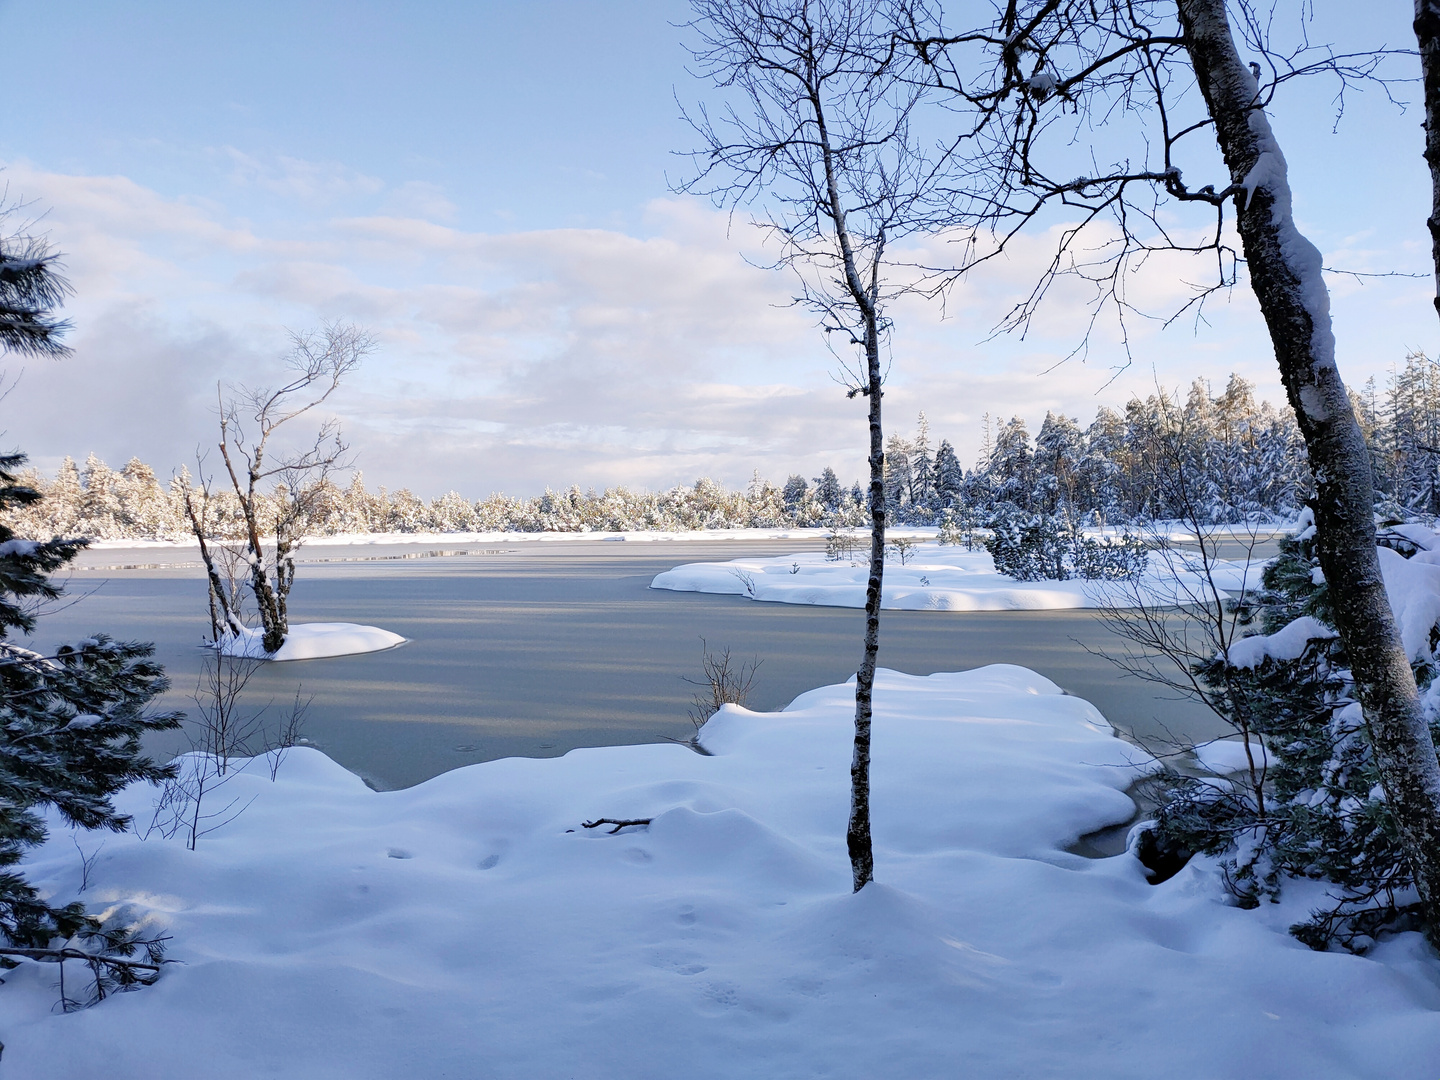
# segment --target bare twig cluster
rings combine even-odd
[[[697,733],[707,720],[725,704],[746,705],[758,669],[764,662],[757,657],[741,662],[734,660],[728,647],[717,653],[710,650],[706,641],[702,636],[702,661],[703,679],[685,678],[686,682],[703,688],[703,692],[694,695],[689,715]]]
[[[1076,282],[1086,294],[1089,321],[1071,356],[1085,354],[1098,321],[1113,318],[1128,358],[1133,320],[1174,321],[1189,312],[1200,320],[1205,300],[1234,284],[1243,261],[1228,210],[1242,211],[1250,189],[1232,179],[1216,152],[1214,122],[1198,89],[1182,21],[1173,0],[1016,0],[993,8],[990,19],[974,19],[970,7],[951,17],[934,0],[900,0],[895,32],[922,63],[925,82],[941,94],[952,117],[948,186],[935,194],[951,206],[960,246],[927,267],[945,287],[970,270],[1005,256],[1021,235],[1049,225],[1057,230],[1050,263],[996,329],[1025,333],[1045,298],[1062,281]],[[1293,29],[1242,0],[1237,27],[1260,87],[1255,107],[1268,108],[1281,86],[1308,76],[1332,79],[1338,119],[1348,92],[1371,86],[1390,96],[1405,77],[1393,64],[1405,51],[1385,48],[1348,52],[1309,39],[1303,13]],[[1163,259],[1188,283],[1189,296],[1159,311],[1133,297],[1131,287],[1156,259]],[[1197,212],[1177,217],[1177,204]]]
[[[200,839],[236,819],[253,802],[236,797],[216,806],[216,795],[234,775],[263,759],[273,782],[288,750],[299,743],[310,700],[302,700],[299,692],[273,728],[264,723],[273,702],[254,710],[243,705],[242,694],[262,661],[216,653],[206,659],[194,695],[198,716],[190,727],[190,752],[177,759],[178,772],[162,786],[148,826],[139,833],[143,839],[153,831],[165,837],[182,836],[192,851]]]

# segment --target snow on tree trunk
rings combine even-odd
[[[1257,80],[1237,53],[1222,0],[1177,0],[1186,45],[1238,195],[1238,223],[1251,282],[1270,333],[1281,375],[1307,446],[1316,487],[1315,507],[1318,555],[1334,604],[1335,620],[1356,681],[1388,803],[1393,811],[1420,894],[1430,938],[1440,941],[1440,763],[1420,708],[1416,685],[1384,590],[1375,541],[1372,480],[1367,449],[1337,367],[1321,255],[1294,225],[1285,160],[1260,104]]]
[[[1432,255],[1435,267],[1436,283],[1435,306],[1440,313],[1440,0],[1415,0],[1414,30],[1419,48],[1423,80],[1426,141],[1424,156],[1432,175],[1432,211],[1427,223],[1432,241]]]

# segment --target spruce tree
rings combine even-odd
[[[1272,635],[1305,616],[1314,621],[1302,649],[1261,649],[1242,643],[1193,665],[1209,705],[1240,732],[1263,743],[1264,753],[1255,752],[1258,772],[1223,785],[1190,777],[1175,777],[1156,817],[1150,851],[1194,851],[1217,857],[1228,888],[1242,907],[1278,896],[1287,875],[1331,882],[1327,903],[1290,928],[1299,939],[1319,950],[1337,944],[1362,953],[1381,931],[1419,927],[1420,913],[1396,821],[1385,797],[1371,741],[1349,677],[1349,662],[1335,633],[1328,586],[1319,571],[1314,527],[1281,541],[1278,556],[1265,567],[1262,588],[1249,598],[1240,618]],[[1414,665],[1435,725],[1435,658]],[[1412,555],[1417,547],[1395,537]]]
[[[809,496],[809,487],[807,482],[801,475],[791,473],[782,489],[782,499],[786,512],[793,518],[800,514]]]
[[[826,511],[834,511],[838,509],[844,497],[844,490],[833,468],[827,466],[820,477],[814,478],[814,498]]]
[[[39,493],[16,482],[23,454],[0,455],[0,939],[0,967],[15,967],[17,957],[58,961],[66,948],[91,956],[97,997],[112,987],[149,981],[158,963],[158,941],[140,941],[120,922],[103,923],[77,902],[56,906],[29,883],[17,867],[26,851],[46,840],[46,826],[38,810],[53,806],[68,823],[88,829],[124,830],[131,821],[114,808],[110,796],[134,780],[159,782],[173,775],[171,767],[154,765],[141,751],[140,739],[145,732],[178,727],[182,713],[150,713],[146,706],[169,686],[162,670],[151,658],[154,646],[96,635],[47,657],[8,641],[12,633],[31,634],[36,626],[36,605],[61,595],[49,576],[74,558],[87,541],[59,538],[43,542],[17,539],[5,519],[14,508],[38,501]],[[149,962],[125,962],[141,946]]]
[[[1029,510],[1034,481],[1034,457],[1026,425],[1018,415],[999,427],[986,469],[996,502],[1008,502],[1022,510]]]
[[[964,472],[952,445],[948,440],[942,440],[936,453],[933,468],[933,489],[942,508],[953,508],[960,498],[965,477]]]

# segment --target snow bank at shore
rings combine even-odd
[[[406,642],[404,637],[377,627],[350,623],[317,623],[291,623],[282,647],[273,654],[266,654],[263,645],[263,630],[256,628],[222,638],[217,648],[223,655],[277,661],[290,661],[354,655],[386,650]]]
[[[377,793],[315,751],[292,749],[273,782],[263,759],[239,774],[222,794],[246,809],[189,851],[180,838],[75,835],[87,855],[100,847],[84,899],[98,907],[127,903],[172,937],[171,965],[157,985],[66,1016],[55,1011],[55,967],[29,963],[5,976],[5,1073],[37,1080],[80,1077],[367,1078],[470,1076],[521,1078],[950,1077],[1366,1077],[1420,1080],[1440,1057],[1440,980],[1434,955],[1415,933],[1383,942],[1365,958],[1309,952],[1284,931],[1305,913],[1306,882],[1286,890],[1286,903],[1245,912],[1225,904],[1215,869],[1199,859],[1165,884],[1151,887],[1132,855],[1090,862],[1064,849],[1081,834],[1127,820],[1134,809],[1122,790],[1155,763],[1115,736],[1095,708],[1023,668],[996,666],[923,678],[881,672],[876,697],[873,811],[878,883],[852,896],[844,845],[854,686],[822,687],[772,715],[725,707],[702,732],[710,758],[673,744],[578,750],[556,760],[508,759],[455,770],[409,790]],[[26,860],[25,871],[57,899],[76,895],[82,868],[68,829],[52,818],[52,839]],[[122,794],[122,808],[148,822],[154,790],[135,786]],[[649,827],[584,829],[583,820],[651,817]]]
[[[1151,568],[1136,584],[1082,580],[1020,582],[996,572],[990,555],[927,542],[916,547],[903,566],[897,557],[887,557],[881,607],[894,610],[984,611],[1093,608],[1105,604],[1130,607],[1138,601],[1167,606],[1185,598],[1186,590],[1204,596],[1203,576],[1182,566],[1183,553],[1175,553],[1168,565],[1158,566],[1152,553]],[[722,563],[691,563],[659,574],[652,580],[651,588],[742,595],[755,600],[795,604],[863,608],[869,567],[863,559],[830,561],[822,553],[810,552],[774,558],[744,558]],[[1225,589],[1241,589],[1247,581],[1247,568],[1242,563],[1222,562],[1213,568],[1216,584]],[[1252,564],[1248,570],[1249,585],[1259,585],[1260,565]]]

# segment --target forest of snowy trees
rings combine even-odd
[[[885,477],[894,521],[910,525],[934,525],[949,510],[980,526],[995,512],[1063,515],[1078,523],[1121,524],[1180,516],[1180,508],[1169,504],[1165,470],[1183,469],[1207,519],[1216,523],[1294,518],[1311,488],[1303,446],[1290,409],[1256,401],[1251,384],[1234,375],[1218,395],[1198,379],[1186,395],[1134,397],[1121,412],[1102,406],[1086,428],[1064,415],[1048,412],[1033,438],[1023,418],[985,423],[979,460],[967,470],[948,439],[934,440],[922,413],[912,437],[891,436],[887,446]],[[708,479],[660,492],[567,489],[528,499],[495,494],[475,502],[453,491],[426,502],[405,489],[369,491],[358,472],[347,487],[325,482],[307,532],[313,534],[520,531],[633,531],[863,524],[865,514],[860,483],[844,484],[829,467],[818,478],[792,475],[780,486],[755,476],[745,491],[734,491]],[[68,458],[53,479],[30,473],[23,479],[46,497],[16,513],[19,535],[36,538],[82,535],[98,539],[184,539],[192,535],[184,513],[183,491],[195,481],[185,469],[163,482],[151,466],[134,459],[117,472],[92,455],[80,467]],[[1371,451],[1377,489],[1393,512],[1440,513],[1440,369],[1418,352],[1392,371],[1382,391],[1371,381],[1355,401]],[[214,495],[218,512],[238,536],[239,510],[221,493]]]

